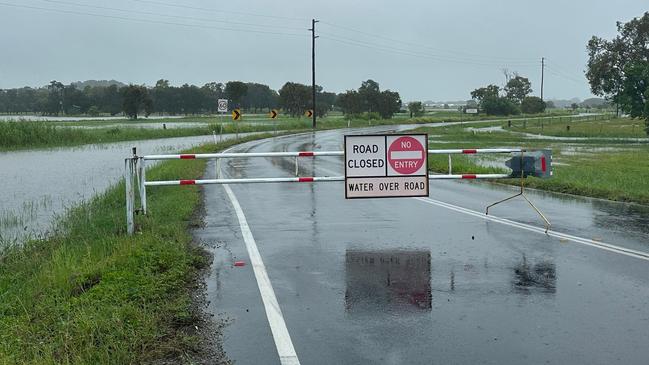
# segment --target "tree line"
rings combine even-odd
[[[492,84],[473,90],[470,94],[474,104],[483,112],[490,115],[514,115],[522,113],[529,114],[543,113],[548,105],[540,98],[535,96],[529,96],[532,92],[531,83],[528,78],[522,76],[514,72],[513,75],[505,71],[506,83],[502,89],[499,85]]]
[[[642,16],[625,23],[617,22],[618,35],[614,38],[609,40],[594,36],[590,40],[587,45],[588,59],[586,76],[593,94],[604,97],[614,102],[623,112],[627,113],[633,118],[644,119],[647,133],[649,135],[649,12],[645,12]]]
[[[154,86],[136,85],[119,86],[118,84],[79,87],[75,84],[65,85],[57,80],[42,88],[21,88],[0,90],[0,113],[12,114],[29,113],[47,115],[112,115],[123,114],[134,119],[141,115],[148,116],[154,113],[162,115],[182,115],[213,114],[218,111],[218,99],[228,99],[230,109],[239,108],[255,113],[281,107],[284,113],[293,116],[301,116],[312,107],[312,91],[311,86],[293,82],[287,82],[277,91],[264,84],[236,81],[230,81],[226,83],[211,82],[201,86],[186,84],[179,86],[172,86],[168,80],[160,79]],[[315,111],[318,116],[323,116],[335,108],[339,108],[347,117],[356,117],[363,113],[374,114],[383,118],[389,118],[401,108],[401,100],[399,94],[390,90],[380,91],[378,83],[372,80],[366,80],[359,89],[339,94],[324,91],[323,86],[316,86],[317,101]]]

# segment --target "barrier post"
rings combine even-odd
[[[126,212],[127,234],[131,236],[134,232],[134,196],[132,176],[133,174],[133,159],[128,157],[125,161],[125,169],[124,173],[125,183],[126,205]]]
[[[295,175],[296,177],[299,176],[299,170],[298,157],[295,157]]]
[[[147,207],[146,184],[146,171],[145,160],[140,156],[139,161],[139,172],[140,178],[139,185],[139,189],[141,205],[141,210],[142,214],[147,215]]]
[[[448,175],[452,175],[452,159],[451,154],[448,154]]]

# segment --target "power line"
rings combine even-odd
[[[259,30],[239,28],[218,27],[206,25],[181,23],[147,19],[142,19],[111,15],[90,13],[72,10],[53,9],[34,6],[13,4],[9,3],[0,2],[0,6],[52,12],[68,14],[79,15],[128,21],[145,23],[169,25],[179,26],[193,28],[198,28],[219,30],[263,34],[289,36],[304,37],[306,36],[303,34],[278,32]]]
[[[379,44],[367,42],[326,34],[321,35],[322,38],[349,45],[373,49],[380,50],[385,52],[429,59],[441,62],[446,62],[461,63],[482,66],[501,66],[505,64],[520,67],[529,67],[536,66],[536,64],[522,64],[499,62],[500,63],[492,62],[483,62],[475,60],[471,60],[431,54],[417,51],[386,46]]]
[[[567,76],[558,72],[556,69],[554,69],[546,64],[546,68],[552,75],[571,81],[575,83],[583,85],[584,84],[584,80],[579,80],[569,76]]]
[[[555,75],[575,82],[583,83],[584,81],[583,79],[579,79],[575,77],[574,77],[570,74],[561,70],[554,64],[550,64],[546,63],[545,67]]]
[[[482,58],[491,58],[495,60],[506,60],[508,61],[517,60],[517,62],[537,60],[534,58],[522,58],[516,57],[516,58],[496,56],[489,56],[467,53],[467,52],[451,50],[445,50],[424,45],[420,43],[409,42],[401,39],[392,38],[348,27],[339,25],[324,21],[321,23],[334,27],[365,35],[366,36],[402,45],[407,44],[420,48],[424,48],[439,52],[444,52],[458,55],[463,57]]]
[[[243,12],[238,11],[224,10],[209,8],[200,7],[170,3],[151,0],[130,0],[130,1],[142,3],[146,3],[176,8],[206,11],[217,13],[233,14],[250,16],[257,17],[271,18],[305,22],[307,19],[292,17],[282,16],[267,14],[263,14]]]
[[[54,0],[40,0],[40,1],[57,4],[61,4],[82,7],[121,12],[132,14],[137,14],[158,16],[181,19],[191,20],[215,23],[223,23],[237,25],[241,25],[259,27],[268,27],[295,30],[303,30],[303,28],[264,24],[249,23],[215,19],[185,16],[179,15],[174,15],[159,13],[129,9],[125,9],[94,5],[66,1]]]

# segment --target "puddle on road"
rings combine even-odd
[[[556,283],[557,279],[556,272],[556,267],[555,263],[549,260],[541,260],[538,262],[529,262],[524,255],[521,262],[513,268],[514,275],[513,286],[516,290],[526,293],[531,293],[536,290],[546,293],[556,293]]]
[[[404,312],[413,313],[432,310],[432,291],[439,292],[442,297],[448,298],[448,294],[463,297],[481,297],[485,295],[514,295],[526,297],[532,295],[542,297],[555,296],[557,286],[557,268],[553,259],[545,257],[528,258],[525,254],[507,263],[496,265],[486,262],[452,262],[442,258],[434,263],[429,250],[381,250],[377,251],[355,250],[347,250],[345,256],[345,279],[346,287],[344,300],[346,312],[351,314]],[[438,269],[437,279],[433,288],[432,268],[434,264]]]
[[[431,282],[431,256],[430,251],[404,251],[398,250],[376,251],[367,251],[347,250],[345,258],[346,279],[345,308],[347,312],[384,311],[430,310],[432,305]]]

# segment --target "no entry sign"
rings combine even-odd
[[[405,197],[428,196],[427,134],[414,134],[412,135],[361,135],[345,136],[345,176],[346,198],[351,199],[358,198]]]

